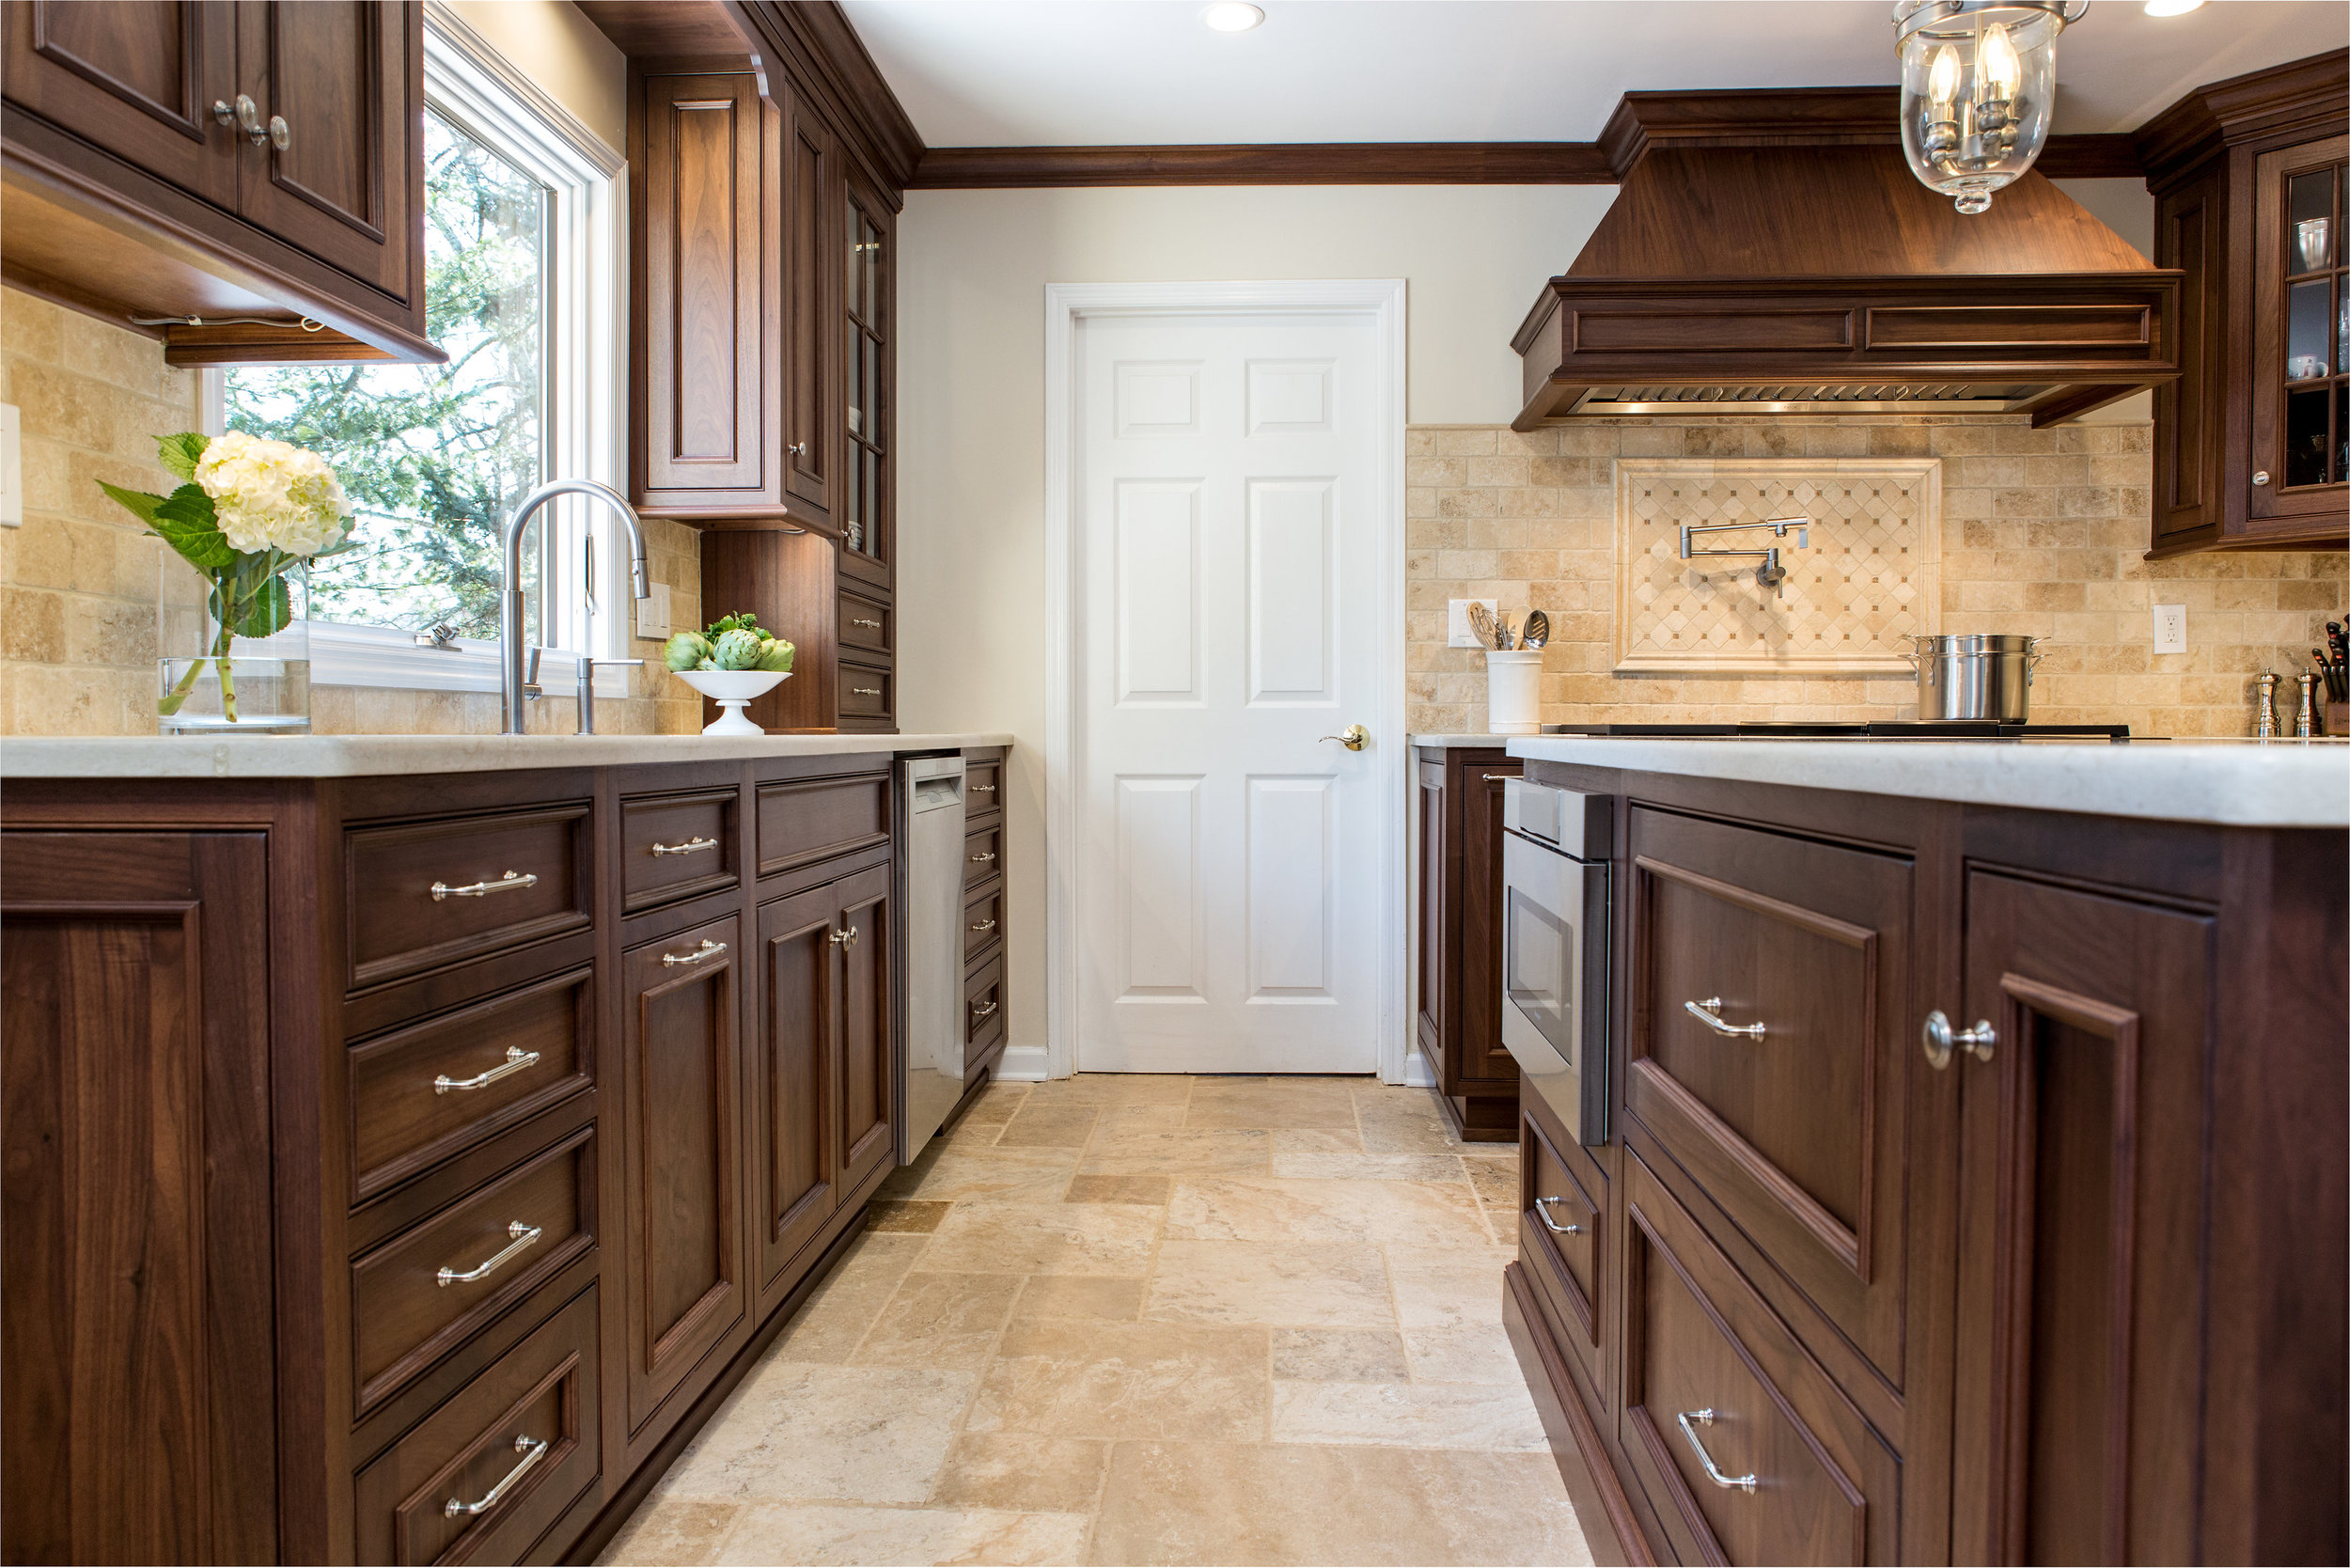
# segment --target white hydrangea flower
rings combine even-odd
[[[251,554],[273,548],[290,556],[309,557],[339,542],[353,509],[331,466],[318,454],[288,444],[232,431],[211,440],[196,468],[195,480],[213,501],[220,527],[232,548]]]

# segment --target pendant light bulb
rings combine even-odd
[[[1978,99],[1984,101],[2006,101],[2014,97],[2022,76],[2021,63],[2005,25],[1995,22],[1984,28],[1977,53]]]
[[[1957,98],[1963,69],[1955,45],[1945,43],[1939,48],[1930,71],[1928,96],[1930,102],[1938,107],[1953,103]]]

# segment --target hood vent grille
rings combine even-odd
[[[2051,388],[2044,383],[2000,384],[1887,383],[1825,384],[1788,384],[1769,385],[1631,384],[1590,386],[1571,412],[1588,416],[1678,413],[1711,404],[1725,413],[1767,414],[1920,412],[2004,413],[2023,408]]]

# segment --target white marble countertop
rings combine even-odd
[[[1500,748],[1512,740],[1529,739],[1535,737],[1488,734],[1413,734],[1408,737],[1408,745],[1417,748]]]
[[[1889,740],[1521,736],[1508,743],[1512,757],[1623,770],[1888,794],[1961,803],[2242,826],[2331,828],[2350,827],[2350,741],[2143,740],[2123,744],[2062,742],[1939,742]]]
[[[668,735],[650,736],[361,735],[330,736],[11,738],[0,742],[0,779],[77,777],[229,778],[377,776],[591,766],[621,766],[783,757],[833,756],[1009,746],[1013,737],[1001,731],[963,733],[778,735],[746,738]]]

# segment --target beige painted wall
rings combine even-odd
[[[619,50],[568,0],[446,0],[446,8],[478,32],[490,45],[614,149],[624,149],[626,126],[626,59]]]

